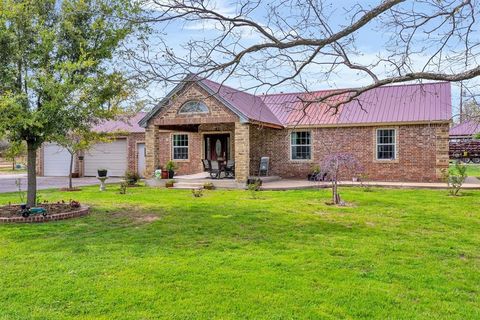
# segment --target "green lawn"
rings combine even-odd
[[[24,169],[18,169],[12,170],[12,167],[0,167],[0,175],[3,174],[11,174],[24,173],[28,172]]]
[[[90,216],[73,220],[32,225],[0,225],[0,319],[291,319],[295,318],[316,319],[360,318],[367,319],[480,319],[480,191],[465,191],[461,197],[448,197],[445,191],[375,189],[372,193],[358,189],[342,189],[343,198],[354,203],[343,208],[324,205],[329,197],[329,190],[314,190],[258,193],[260,199],[254,200],[247,191],[210,191],[202,198],[195,198],[187,191],[134,188],[126,195],[119,195],[112,189],[100,194],[95,186],[79,192],[64,193],[53,191],[40,192],[43,199],[54,200],[75,198],[95,206]],[[0,203],[18,202],[16,194],[0,195]]]
[[[467,164],[466,163],[467,169],[467,175],[469,176],[478,177],[480,180],[480,165],[471,163]],[[451,169],[452,167],[453,169],[454,165],[451,161],[450,166]]]
[[[480,165],[472,164],[468,164],[467,167],[467,174],[470,176],[474,176],[480,178]]]

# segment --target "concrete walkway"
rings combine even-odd
[[[26,174],[10,174],[8,175],[0,175],[0,193],[13,192],[18,191],[18,188],[16,184],[16,180],[19,179],[21,182],[21,187],[24,192],[27,188],[27,178]],[[68,186],[68,177],[37,177],[37,189],[64,188]],[[99,181],[94,177],[86,177],[82,178],[73,178],[73,186],[75,187],[93,185],[98,185]],[[121,179],[112,177],[107,180],[107,183],[117,183],[121,181]]]
[[[203,174],[198,174],[198,176],[179,176],[174,179],[176,181],[175,188],[180,189],[193,189],[202,188],[205,182],[212,183],[216,188],[225,189],[246,189],[245,184],[236,182],[232,179],[214,179],[208,178]],[[329,188],[332,184],[328,182],[314,182],[306,180],[292,179],[282,179],[275,177],[277,179],[263,179],[262,190],[290,190],[301,189],[324,188]],[[404,182],[389,182],[369,181],[362,184],[374,187],[393,188],[428,189],[447,189],[446,183],[426,183]],[[464,189],[480,189],[480,181],[474,177],[468,177],[463,186]],[[164,187],[166,180],[149,179],[146,184],[153,187]],[[342,181],[338,183],[342,186],[361,186],[362,182]]]
[[[304,180],[299,180],[284,179],[276,181],[268,182],[263,183],[262,188],[264,190],[292,190],[297,189],[320,188],[328,188],[332,184],[325,182],[315,182]],[[404,182],[381,182],[375,181],[373,182],[363,182],[364,185],[375,187],[394,188],[428,189],[447,189],[446,183],[426,183]],[[468,189],[480,189],[480,180],[470,176],[461,188]],[[338,185],[347,186],[361,186],[362,182],[342,181]]]

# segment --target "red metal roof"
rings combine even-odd
[[[209,88],[216,94],[223,99],[249,119],[262,122],[280,125],[282,124],[272,111],[265,106],[260,96],[256,96],[215,82],[207,79],[202,79],[201,82]]]
[[[141,133],[145,132],[145,128],[141,127],[138,123],[146,114],[145,112],[140,112],[135,115],[129,117],[125,116],[115,120],[106,121],[102,123],[95,126],[93,130],[97,132],[111,132],[120,131],[132,133]]]
[[[227,107],[239,116],[241,120],[263,122],[283,126],[299,126],[344,125],[383,123],[421,122],[435,122],[442,121],[449,122],[451,118],[451,90],[450,83],[446,82],[385,86],[369,90],[350,102],[343,104],[336,110],[331,109],[330,105],[346,100],[346,93],[331,97],[329,101],[321,103],[313,103],[305,107],[304,101],[309,101],[330,95],[336,90],[323,90],[306,93],[287,93],[255,95],[232,88],[207,79],[198,78],[194,75],[190,75],[164,98],[152,111],[141,120],[141,125],[145,126],[148,120],[156,114],[168,98],[182,88],[187,81],[195,81]]]
[[[311,125],[356,124],[379,123],[420,122],[451,121],[451,92],[450,83],[446,82],[385,86],[370,90],[362,94],[356,99],[341,106],[336,111],[328,106],[347,99],[347,93],[333,97],[326,103],[313,103],[306,107],[303,101],[309,101],[320,98],[335,92],[335,90],[324,90],[307,93],[289,93],[254,95],[225,86],[204,78],[201,82],[207,86],[251,120],[288,126]]]
[[[450,135],[453,136],[471,136],[477,133],[480,133],[480,122],[472,121],[465,121],[465,122],[458,124],[454,126],[450,129]]]

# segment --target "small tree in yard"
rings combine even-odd
[[[462,186],[465,181],[467,177],[467,172],[466,174],[467,166],[464,164],[462,164],[458,161],[456,161],[454,167],[443,171],[444,178],[446,181],[449,188],[449,194],[453,196],[457,196],[462,187]]]
[[[54,140],[55,137],[67,135],[71,130],[80,128],[87,129],[96,121],[112,118],[122,110],[123,102],[133,94],[131,83],[114,62],[121,45],[134,30],[133,24],[123,17],[136,11],[134,1],[122,0],[4,0],[0,2],[0,135],[5,135],[10,141],[27,143],[27,167],[28,177],[27,206],[34,206],[36,201],[36,154],[42,143]]]
[[[10,143],[4,152],[4,158],[9,161],[12,162],[12,170],[15,170],[17,157],[18,158],[25,155],[26,153],[26,147],[24,143],[22,142],[15,141]]]
[[[114,135],[103,133],[96,132],[86,129],[80,128],[69,132],[64,136],[59,136],[54,139],[59,145],[63,147],[69,152],[70,156],[69,178],[69,182],[68,189],[73,190],[72,176],[73,172],[73,165],[75,156],[82,152],[89,150],[95,143],[102,142],[109,142]]]
[[[339,153],[335,154],[332,154],[326,157],[322,163],[321,167],[324,175],[326,173],[327,180],[328,178],[332,184],[332,204],[341,204],[342,202],[340,195],[338,192],[338,182],[344,176],[356,174],[362,171],[362,167],[357,159],[354,155],[346,153]]]

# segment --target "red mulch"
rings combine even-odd
[[[46,203],[38,204],[37,207],[41,207],[47,209],[47,214],[66,213],[77,210],[79,209],[80,205],[79,203],[74,201],[70,202],[65,202],[61,202],[53,203]],[[21,216],[21,209],[20,205],[12,204],[11,205],[1,206],[0,209],[0,217],[4,217]]]

